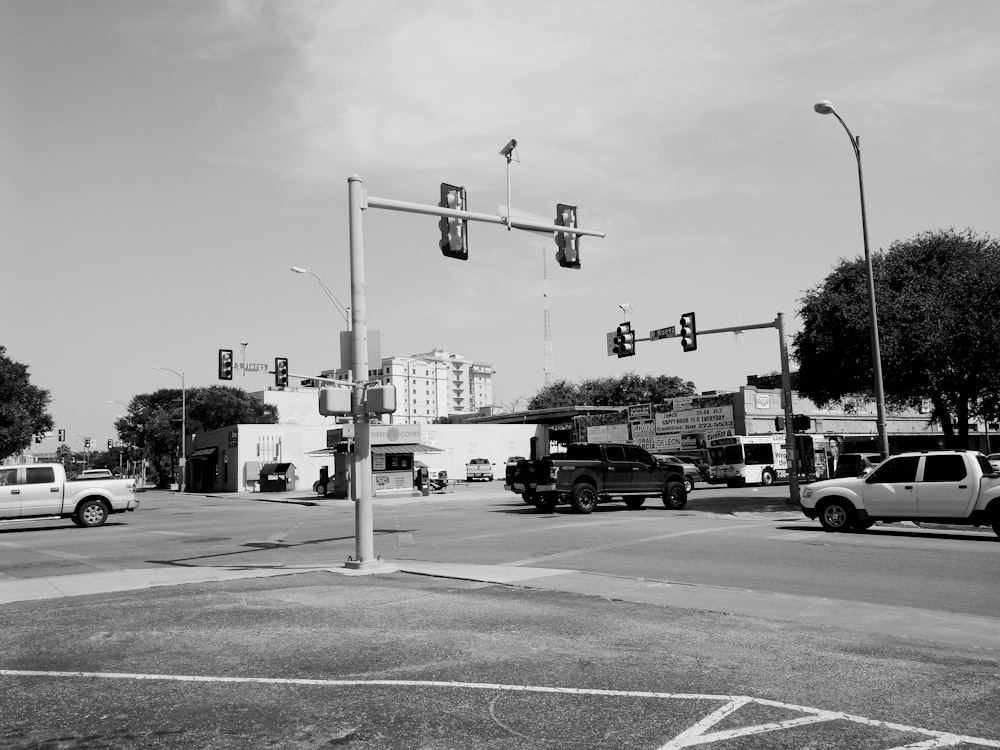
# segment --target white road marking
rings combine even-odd
[[[191,533],[160,530],[154,530],[147,532],[153,534],[170,535],[177,536],[191,536]]]
[[[325,687],[412,687],[486,690],[531,693],[651,699],[694,700],[721,702],[721,706],[662,746],[658,750],[669,750],[724,741],[732,738],[777,731],[787,728],[838,720],[906,733],[922,735],[926,740],[885,750],[920,750],[955,746],[961,744],[1000,749],[1000,741],[955,734],[883,721],[839,712],[747,696],[598,689],[421,680],[384,680],[248,677],[68,671],[12,670],[0,668],[0,676],[161,681],[312,686]],[[798,712],[804,716],[783,721],[706,733],[707,730],[742,707],[751,704]]]

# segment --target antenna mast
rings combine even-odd
[[[554,363],[551,332],[550,309],[548,290],[547,261],[547,257],[544,245],[542,249],[543,261],[543,288],[544,310],[544,385],[549,387],[554,381]]]

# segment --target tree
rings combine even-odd
[[[873,263],[885,397],[888,408],[915,408],[929,400],[932,406],[930,421],[941,425],[948,446],[968,446],[968,424],[970,417],[995,417],[1000,379],[1000,242],[971,231],[940,230],[921,234],[906,242],[894,242],[887,251],[873,255]],[[866,270],[863,259],[842,260],[822,284],[806,293],[799,312],[804,326],[793,338],[793,353],[799,364],[799,391],[820,405],[838,403],[848,409],[873,400],[870,326]]]
[[[675,376],[639,376],[634,373],[627,373],[620,378],[607,377],[583,380],[577,385],[565,380],[560,380],[542,388],[529,402],[528,409],[539,409],[576,406],[622,406],[651,403],[661,403],[673,397],[696,395],[696,389],[692,381],[685,382]]]
[[[50,400],[49,392],[31,384],[28,372],[28,367],[7,357],[5,348],[0,344],[0,457],[6,457],[20,452],[31,445],[33,437],[53,430],[54,421],[47,411]]]
[[[150,462],[157,477],[157,486],[166,487],[175,475],[175,466],[180,454],[180,440],[182,393],[181,389],[161,389],[153,393],[136,395],[130,402],[127,415],[116,420],[115,425],[119,438],[141,452]],[[277,406],[265,404],[241,389],[223,386],[186,389],[187,411],[185,428],[188,435],[237,424],[273,424],[278,422]]]

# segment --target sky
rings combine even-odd
[[[371,208],[363,213],[367,326],[381,332],[382,356],[403,356],[438,348],[493,366],[496,406],[520,407],[545,384],[545,307],[548,300],[554,379],[579,380],[625,374],[678,376],[701,391],[738,389],[749,375],[780,370],[778,336],[774,329],[701,335],[695,352],[683,353],[678,339],[638,343],[634,358],[608,357],[605,335],[621,322],[624,303],[640,339],[695,310],[700,330],[771,322],[783,311],[789,338],[799,329],[799,301],[844,259],[863,255],[857,161],[846,133],[834,117],[815,114],[813,103],[828,99],[860,140],[871,251],[926,231],[968,228],[1000,238],[1000,3],[990,0],[754,0],[493,0],[489,2],[286,0],[0,0],[0,253],[3,259],[0,341],[9,357],[28,366],[32,383],[49,391],[55,427],[105,443],[132,396],[172,387],[217,386],[217,349],[229,347],[252,364],[287,356],[292,375],[312,375],[339,365],[338,333],[344,321],[314,276],[291,273],[290,266],[307,267],[346,305],[351,305],[347,179],[356,173],[370,196],[435,206],[442,181],[467,187],[469,210],[496,216],[507,202],[507,164],[499,152],[512,137],[519,143],[509,170],[513,210],[553,219],[557,202],[578,206],[579,226],[607,234],[581,239],[581,270],[559,268],[552,236],[472,222],[467,263],[441,256],[437,217]],[[261,371],[231,381],[253,393],[274,382]]]

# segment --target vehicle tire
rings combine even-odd
[[[689,476],[685,476],[683,481],[685,493],[690,494],[694,489],[694,482]]]
[[[108,517],[108,511],[106,506],[98,500],[91,500],[85,501],[78,506],[72,520],[79,526],[84,527],[94,527],[103,525]]]
[[[866,519],[864,520],[856,520],[851,529],[858,532],[864,531],[872,527],[877,521],[870,519]]]
[[[854,507],[848,502],[837,499],[825,502],[820,509],[819,519],[824,530],[831,532],[842,532],[851,530],[856,522],[856,513]]]
[[[1000,538],[1000,511],[996,511],[992,516],[991,526],[995,534]]]
[[[665,486],[662,493],[662,500],[665,508],[675,510],[680,510],[685,507],[687,500],[687,494],[683,483],[675,481],[668,481]]]
[[[557,502],[557,497],[553,495],[547,495],[544,494],[535,496],[533,502],[537,509],[542,512],[550,513],[554,512]]]
[[[775,476],[771,469],[766,469],[762,472],[761,479],[761,486],[770,486],[774,484],[775,480]]]
[[[532,505],[536,505],[537,497],[534,493],[530,492],[524,492],[521,496],[523,501],[527,504]]]
[[[573,487],[570,501],[572,506],[576,512],[581,513],[588,514],[592,512],[598,503],[599,497],[597,490],[594,486],[586,483],[579,483]]]
[[[642,507],[646,499],[645,497],[626,497],[624,499],[625,503],[629,509],[636,510]]]

